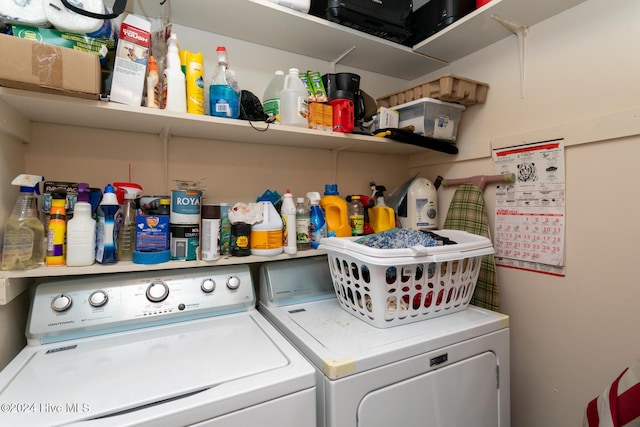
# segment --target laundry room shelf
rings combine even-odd
[[[149,272],[166,270],[244,264],[255,264],[297,258],[311,257],[326,254],[325,250],[299,251],[296,255],[282,254],[270,256],[222,257],[215,261],[171,261],[159,264],[135,264],[129,261],[122,261],[115,264],[103,265],[99,264],[83,267],[44,267],[23,271],[0,271],[0,305],[5,305],[23,292],[31,285],[48,278],[85,275],[99,275],[115,273],[145,271]]]

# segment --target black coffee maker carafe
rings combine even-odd
[[[365,110],[364,99],[360,91],[360,76],[353,73],[338,73],[334,74],[326,74],[322,76],[323,83],[325,87],[329,101],[343,98],[352,100],[354,103],[354,116],[356,128],[362,126],[365,114]]]

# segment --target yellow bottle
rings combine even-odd
[[[393,209],[385,204],[383,193],[386,189],[384,186],[377,186],[372,181],[371,187],[374,192],[373,197],[376,198],[376,204],[373,208],[369,209],[369,217],[370,225],[376,233],[388,230],[395,227],[395,214]]]
[[[337,184],[327,184],[325,187],[325,191],[323,196],[320,201],[320,206],[324,209],[327,228],[327,237],[349,237],[352,235],[352,231],[349,220],[346,200],[339,196]]]
[[[50,211],[50,218],[48,228],[46,262],[46,266],[61,266],[65,265],[66,259],[66,249],[65,245],[66,233],[66,211],[65,207],[66,199],[66,191],[62,190],[55,190],[52,194],[52,203]]]
[[[190,52],[187,52],[186,57],[186,80],[187,102],[187,112],[193,114],[204,114],[205,110],[204,81],[204,73],[203,56],[201,52],[194,53]]]

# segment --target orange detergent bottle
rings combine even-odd
[[[349,223],[347,205],[346,200],[339,196],[338,188],[337,184],[326,184],[324,194],[320,201],[320,205],[324,209],[327,227],[327,237],[350,237],[352,234],[352,230]]]

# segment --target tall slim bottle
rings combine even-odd
[[[297,254],[296,233],[296,207],[291,192],[287,189],[284,195],[283,201],[281,209],[281,214],[283,222],[283,249],[286,254]]]
[[[114,187],[109,183],[105,188],[102,199],[98,207],[98,220],[96,236],[96,262],[103,264],[111,264],[117,262],[117,248],[116,244],[118,231],[116,225],[118,221],[119,211],[120,207],[115,192]]]
[[[50,217],[47,232],[47,243],[46,266],[63,266],[66,262],[66,249],[65,245],[66,233],[66,211],[65,207],[67,194],[65,190],[54,190],[51,195],[52,199],[50,213]]]

